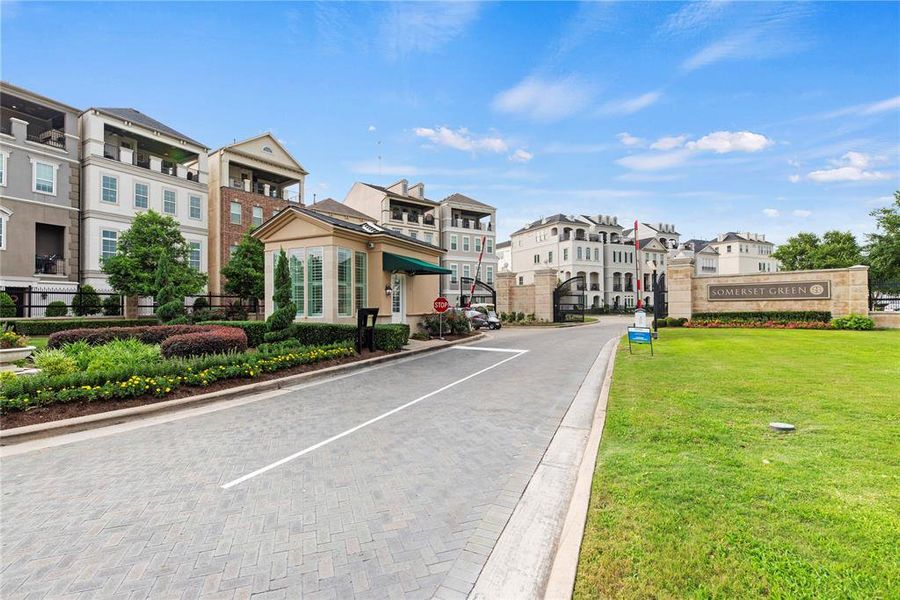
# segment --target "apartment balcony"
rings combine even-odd
[[[278,185],[254,181],[247,179],[230,178],[229,183],[230,188],[265,196],[269,198],[286,200],[293,203],[299,203],[299,196],[297,192],[286,189],[279,189]]]
[[[64,258],[54,255],[35,255],[35,275],[49,275],[66,276],[66,264]]]
[[[420,226],[435,227],[435,217],[431,214],[424,214],[424,215],[400,211],[395,209],[392,210],[390,219],[392,222],[403,223],[416,226]]]
[[[612,287],[612,291],[615,292],[622,292],[623,290],[622,285],[620,284],[616,284],[614,283]]]
[[[701,268],[701,272],[704,273],[711,273],[713,274],[717,272],[717,268],[715,267],[703,266]]]
[[[65,150],[66,148],[66,137],[63,131],[55,129],[48,129],[42,131],[34,132],[28,131],[26,139],[29,141],[35,142]]]
[[[71,153],[77,153],[77,141],[74,137],[66,138],[67,123],[74,131],[75,115],[57,109],[53,106],[13,95],[5,89],[0,98],[0,133],[14,137],[17,141],[38,144]]]
[[[590,290],[593,291],[599,291],[600,289],[600,287],[598,283],[591,283],[590,286]]]
[[[11,123],[8,119],[3,119],[0,123],[0,133],[12,136],[12,128]]]
[[[104,143],[103,150],[103,156],[108,159],[142,168],[173,177],[201,183],[201,174],[199,169],[170,161],[163,158],[140,151],[135,152],[132,148],[113,143]]]

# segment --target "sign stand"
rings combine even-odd
[[[442,328],[443,320],[443,313],[449,309],[449,302],[446,298],[441,296],[435,299],[433,305],[434,310],[439,314],[439,338],[437,339],[443,340]]]
[[[651,327],[628,327],[627,334],[629,345],[629,352],[633,355],[632,344],[649,344],[651,349],[651,357],[654,356],[653,339]]]

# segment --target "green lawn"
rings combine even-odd
[[[43,349],[46,347],[49,337],[50,336],[28,336],[29,344],[34,346],[38,349]]]
[[[643,346],[631,357],[626,341],[620,344],[576,580],[575,598],[900,598],[900,331],[856,332],[847,331],[662,329],[654,359]],[[766,427],[773,420],[796,424],[796,433],[776,434]]]

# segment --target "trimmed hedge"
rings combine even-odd
[[[0,323],[0,327],[7,326],[13,329],[22,335],[35,336],[49,335],[56,332],[77,329],[144,326],[159,324],[156,318],[128,319],[98,319],[67,319],[49,320],[41,319],[8,321],[4,323]]]
[[[46,305],[45,312],[46,317],[63,317],[68,315],[68,307],[63,301],[58,300],[52,301]]]
[[[263,374],[311,363],[351,356],[355,353],[352,344],[344,343],[320,347],[302,347],[279,353],[256,353],[208,355],[190,359],[172,359],[153,364],[124,364],[114,369],[97,372],[79,372],[56,376],[41,374],[3,379],[0,385],[0,414],[54,404],[77,401],[116,400],[151,395],[162,397],[174,392],[181,386],[207,386],[217,381],[235,378],[255,378]]]
[[[767,312],[719,312],[697,313],[693,314],[690,321],[695,324],[701,324],[707,322],[715,322],[723,324],[732,323],[750,323],[761,322],[784,323],[815,322],[830,322],[832,317],[830,311],[771,311]]]
[[[266,321],[257,321],[241,320],[237,321],[217,320],[201,321],[198,325],[215,325],[241,328],[247,336],[248,345],[255,348],[264,342],[264,334],[268,331]]]
[[[860,331],[873,330],[875,327],[875,321],[864,315],[851,314],[842,317],[834,318],[830,323],[831,327],[835,329],[848,330],[862,330]]]
[[[114,340],[132,338],[147,344],[160,344],[169,337],[180,335],[206,332],[221,329],[221,327],[206,325],[153,325],[155,326],[132,327],[111,327],[103,329],[77,329],[57,332],[50,335],[46,347],[51,349],[61,347],[68,343],[83,341],[91,345],[100,345]]]
[[[409,325],[403,324],[384,324],[375,326],[375,340],[376,348],[390,352],[400,350],[408,343],[410,335],[410,329]]]
[[[192,333],[174,335],[165,339],[161,344],[160,349],[164,357],[168,358],[179,357],[189,357],[220,353],[237,352],[245,352],[248,346],[247,337],[243,330],[233,327],[212,326],[209,330]]]

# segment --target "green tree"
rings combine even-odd
[[[99,296],[93,287],[88,284],[83,284],[72,300],[72,307],[73,313],[77,316],[85,316],[95,314],[101,312],[101,301]]]
[[[802,232],[794,236],[790,237],[786,243],[779,246],[772,255],[775,258],[781,263],[781,269],[790,271],[815,269],[815,252],[821,243],[817,235],[813,233]]]
[[[226,280],[224,287],[225,291],[238,296],[243,300],[258,300],[264,297],[264,246],[261,241],[251,236],[251,232],[247,231],[243,236],[227,264],[221,271]]]
[[[282,249],[277,257],[274,278],[274,295],[273,293],[274,308],[279,309],[291,302],[291,282],[287,257],[285,251]]]
[[[844,232],[833,230],[825,233],[821,239],[814,233],[802,232],[790,238],[773,253],[773,257],[780,261],[782,270],[804,270],[838,268],[843,268],[863,263],[862,251],[854,236],[849,232]]]
[[[876,232],[867,235],[868,262],[870,266],[870,276],[873,281],[900,281],[900,191],[895,191],[893,205],[876,210],[869,214],[876,218],[877,225]]]
[[[167,277],[179,297],[195,294],[206,284],[207,276],[189,267],[190,247],[180,232],[178,223],[172,218],[150,210],[135,217],[130,228],[122,234],[119,240],[116,254],[103,261],[102,268],[109,276],[109,283],[117,291],[127,296],[157,296],[156,276],[161,256],[168,258]]]
[[[844,268],[864,263],[861,248],[852,233],[833,230],[825,233],[821,243],[814,254],[814,264],[816,269]]]

